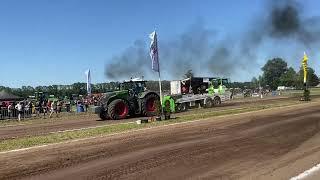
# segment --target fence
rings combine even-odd
[[[85,108],[81,111],[80,112],[77,108],[77,106],[73,106],[69,105],[70,106],[63,106],[60,112],[64,113],[64,115],[69,114],[67,115],[72,115],[77,114],[84,111],[87,112],[93,112],[92,107],[91,105],[88,109]],[[13,120],[18,118],[18,111],[15,109],[14,109],[10,111],[9,112],[7,108],[4,108],[0,109],[0,120],[7,120],[11,119]],[[30,110],[29,108],[24,110],[22,116],[21,114],[21,118],[28,118],[35,117],[37,116],[37,112],[35,108],[31,109]],[[44,111],[40,110],[40,116],[42,116],[43,112]],[[45,112],[48,114],[50,113],[50,110]]]
[[[18,115],[18,111],[15,109],[14,109],[10,111],[9,112],[7,108],[3,108],[5,109],[0,109],[0,120],[11,119],[17,119]],[[23,111],[23,115],[22,113],[21,118],[28,118],[32,117],[32,109],[26,109]]]

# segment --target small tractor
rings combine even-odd
[[[99,115],[102,120],[106,120],[110,119],[115,120],[124,119],[128,116],[132,117],[135,116],[154,116],[161,112],[160,97],[157,92],[150,91],[146,89],[146,85],[144,80],[140,79],[132,79],[129,81],[125,81],[119,85],[119,90],[111,92],[104,93],[102,98],[100,102],[100,106],[96,108],[95,112]]]

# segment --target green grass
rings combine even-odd
[[[176,123],[186,122],[199,119],[203,119],[212,117],[216,117],[224,115],[229,115],[255,111],[264,109],[268,109],[274,107],[288,106],[289,105],[297,104],[297,102],[287,102],[285,103],[280,103],[267,105],[263,105],[251,107],[247,107],[236,109],[231,109],[219,111],[210,111],[203,113],[199,113],[188,115],[183,116],[179,118],[167,121],[163,121],[155,122],[144,124],[139,125],[135,123],[128,123],[109,125],[104,126],[90,129],[70,131],[64,132],[55,133],[39,136],[26,137],[14,139],[10,139],[6,140],[0,142],[0,151],[5,151],[35,146],[56,143],[72,140],[99,136],[123,132],[145,128],[158,126]],[[303,103],[302,101],[298,103]]]
[[[281,95],[283,96],[300,97],[303,95],[303,90],[288,90],[286,91],[282,91]],[[313,96],[319,96],[320,94],[320,88],[310,88],[310,95]]]

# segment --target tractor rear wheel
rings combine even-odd
[[[110,117],[110,118],[115,120],[122,119],[126,118],[129,112],[129,107],[125,100],[120,99],[116,99],[109,104],[108,109],[108,114]]]
[[[142,111],[141,111],[144,116],[153,116],[157,115],[160,111],[162,109],[160,109],[161,107],[159,99],[160,99],[158,95],[154,94],[149,94],[144,97],[142,104]]]
[[[208,108],[209,108],[213,107],[214,103],[212,99],[210,98],[206,98],[205,101],[205,106],[203,107]]]

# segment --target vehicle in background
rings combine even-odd
[[[171,94],[164,96],[163,104],[162,104],[165,111],[176,112],[180,112],[185,111],[192,107],[202,107],[209,108],[220,105],[223,102],[232,99],[232,94],[227,87],[229,84],[229,79],[225,78],[213,77],[191,77],[193,78],[182,79],[184,80],[171,81],[170,85],[171,87]]]

